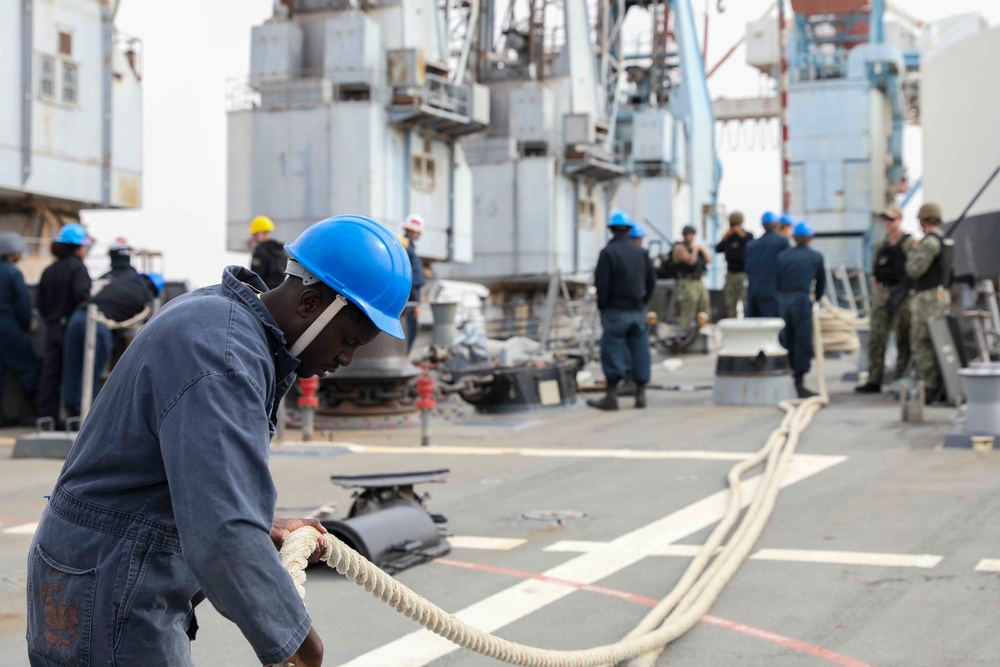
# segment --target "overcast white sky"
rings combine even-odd
[[[185,256],[193,243],[217,249],[220,265],[228,260],[223,251],[226,183],[226,139],[225,94],[227,78],[246,75],[249,68],[250,29],[271,16],[272,0],[173,0],[169,3],[123,0],[116,22],[118,29],[143,40],[144,108],[144,208],[151,211],[174,211],[176,219],[186,221],[156,245],[172,257],[167,275],[181,276],[188,268],[204,273],[203,261],[172,259]],[[780,195],[778,152],[772,147],[750,149],[742,139],[735,150],[724,140],[718,148],[724,171],[719,202],[728,209],[742,209],[751,217],[758,217],[763,210],[777,208]],[[744,32],[746,23],[759,18],[773,0],[722,0],[725,11],[719,15],[716,0],[691,0],[700,18],[709,11],[708,63],[713,65]],[[896,5],[920,19],[931,21],[958,13],[979,11],[994,25],[1000,22],[1000,2],[993,0],[897,0]],[[762,88],[762,75],[745,64],[742,47],[711,80],[712,96],[738,97],[756,95]],[[908,132],[906,154],[911,180],[921,173],[917,132]],[[229,254],[229,260],[244,258]]]

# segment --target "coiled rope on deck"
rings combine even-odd
[[[867,323],[867,318],[860,318],[853,312],[835,305],[824,295],[819,304],[818,329],[821,333],[823,349],[830,352],[852,352],[859,349],[860,343],[857,331],[857,325]]]
[[[823,375],[823,342],[818,313],[814,312],[814,336],[820,395],[806,400],[783,402],[779,406],[786,414],[760,450],[731,469],[727,477],[730,491],[726,513],[672,591],[622,641],[584,650],[560,651],[531,647],[500,638],[470,626],[427,600],[390,576],[332,535],[325,535],[326,547],[320,559],[397,611],[459,646],[507,663],[532,667],[601,667],[606,665],[651,666],[666,646],[696,625],[713,604],[749,554],[763,530],[775,506],[782,478],[803,433],[819,410],[828,403],[826,384]],[[290,573],[300,594],[304,597],[305,568],[320,536],[314,528],[304,527],[293,532],[286,538],[280,554],[281,562]],[[743,505],[744,494],[742,476],[763,462],[764,466],[742,520],[737,524]]]

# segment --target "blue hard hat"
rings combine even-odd
[[[804,220],[798,222],[793,229],[793,236],[800,237],[814,237],[814,231],[810,223]]]
[[[398,339],[405,338],[399,318],[408,300],[412,282],[412,270],[405,250],[396,235],[378,223],[366,217],[354,215],[341,215],[328,218],[309,227],[293,242],[285,245],[289,255],[317,278],[364,312],[380,330]]]
[[[782,214],[778,221],[782,224],[786,225],[791,226],[795,224],[793,219],[787,214]]]
[[[635,224],[627,212],[620,210],[613,211],[608,224],[608,227],[634,227]]]
[[[62,227],[56,239],[57,242],[71,245],[82,246],[90,246],[90,240],[84,227],[77,223],[71,223]]]
[[[643,228],[639,223],[635,223],[632,228],[629,234],[629,238],[636,238],[641,239],[645,237],[645,232]]]
[[[154,286],[156,290],[157,296],[161,293],[166,284],[164,277],[158,273],[148,273],[144,274],[140,274],[145,276]]]
[[[774,213],[770,211],[766,211],[762,216],[761,221],[762,224],[772,224],[777,223],[778,219]]]

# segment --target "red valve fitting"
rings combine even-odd
[[[298,379],[299,388],[301,393],[297,400],[297,406],[300,408],[308,408],[317,409],[319,406],[319,399],[317,395],[320,381],[318,376],[313,376]]]
[[[435,379],[429,375],[428,366],[424,366],[421,375],[415,381],[418,398],[415,405],[418,410],[426,411],[436,409],[436,401],[434,398]]]

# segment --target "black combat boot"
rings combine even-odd
[[[646,408],[647,403],[646,400],[646,383],[636,383],[635,400],[635,408],[642,409]]]
[[[881,385],[869,382],[864,383],[866,384],[859,385],[854,388],[854,392],[864,394],[881,393]]]
[[[795,388],[799,399],[804,399],[816,396],[816,393],[813,392],[804,387],[804,374],[798,374],[794,376],[795,380]]]
[[[618,382],[609,382],[606,391],[606,396],[598,400],[588,400],[587,405],[597,409],[607,411],[618,410]]]

